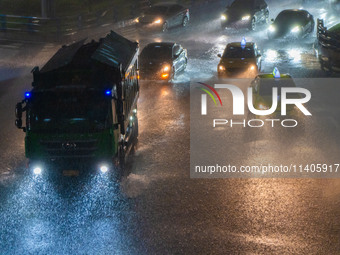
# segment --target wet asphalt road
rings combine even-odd
[[[324,77],[311,48],[314,37],[288,44],[283,41],[267,42],[264,29],[250,33],[246,31],[219,31],[218,10],[217,5],[212,8],[202,8],[206,13],[205,19],[199,20],[193,16],[192,24],[184,31],[176,29],[165,35],[142,36],[136,33],[134,29],[119,31],[131,39],[139,40],[142,48],[148,42],[160,40],[176,40],[188,49],[189,60],[188,69],[171,84],[153,81],[142,81],[139,108],[140,136],[136,153],[130,157],[131,174],[120,183],[112,183],[104,176],[99,175],[87,180],[68,180],[60,184],[29,176],[25,169],[23,133],[14,127],[14,104],[22,98],[24,91],[30,88],[31,76],[29,72],[34,65],[41,65],[58,49],[57,45],[37,45],[5,44],[0,47],[1,60],[0,103],[1,110],[0,115],[1,130],[0,139],[0,254],[340,254],[340,180],[333,179],[190,179],[189,165],[190,151],[190,81],[207,81],[216,75],[217,57],[227,42],[241,39],[246,32],[246,37],[257,42],[264,55],[263,69],[269,73],[275,64],[283,72],[289,72],[295,77]],[[331,139],[339,130],[340,116],[337,106],[336,90],[325,90],[318,88],[312,88],[318,96],[309,104],[315,122],[329,115],[332,119],[329,135],[323,134],[337,151],[340,147],[339,138]],[[312,125],[301,144],[312,156],[318,156],[318,145],[313,142],[313,135],[317,136],[323,129]],[[323,11],[318,5],[309,10],[315,15],[322,15]],[[273,160],[286,160],[285,155],[270,154]],[[261,155],[251,153],[243,154],[250,160]],[[272,12],[276,13],[283,7],[273,3]],[[242,159],[242,152],[229,151]],[[275,146],[269,138],[265,146]],[[236,134],[231,131],[227,136],[231,139]],[[264,150],[263,158],[269,159]]]

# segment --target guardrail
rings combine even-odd
[[[97,27],[106,23],[111,24],[116,21],[116,12],[112,9],[105,10],[90,14],[82,14],[58,18],[47,18],[11,15],[0,15],[0,38],[18,40],[16,39],[29,40],[60,41],[67,41],[67,37],[73,35],[82,30],[93,28]]]
[[[66,43],[70,41],[78,40],[85,37],[89,34],[88,30],[94,29],[91,34],[96,31],[101,27],[110,27],[110,29],[115,29],[125,27],[133,24],[133,19],[150,6],[150,0],[137,0],[124,12],[120,12],[119,9],[115,8],[114,7],[88,14],[84,13],[76,15],[56,18],[49,18],[9,15],[0,15],[0,40],[5,39],[17,41],[34,41],[47,42],[49,41]],[[187,0],[190,10],[205,8],[205,5],[215,2],[221,2],[221,0]]]
[[[340,51],[340,35],[336,33],[329,31],[324,25],[324,21],[321,19],[317,19],[317,37],[319,44],[323,47],[328,49]]]

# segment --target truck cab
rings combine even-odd
[[[29,167],[32,172],[39,175],[51,173],[69,176],[77,176],[89,171],[101,173],[114,172],[120,176],[124,171],[124,165],[127,155],[136,143],[138,135],[137,101],[139,96],[138,65],[138,44],[130,41],[112,31],[105,38],[87,43],[83,40],[68,46],[63,46],[46,64],[41,70],[36,66],[32,71],[33,75],[32,90],[25,93],[25,98],[16,105],[16,126],[26,132],[25,143],[25,153],[29,161]],[[22,119],[25,112],[25,128]],[[121,167],[115,167],[115,163],[119,163]]]

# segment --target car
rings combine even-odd
[[[324,25],[324,21],[321,19],[317,19],[317,39],[314,44],[314,48],[317,54],[320,64],[322,70],[327,73],[331,74],[335,71],[340,73],[340,23],[337,24],[328,29]]]
[[[272,104],[273,88],[277,88],[278,98],[282,97],[281,96],[281,87],[296,87],[295,83],[291,75],[287,74],[281,74],[277,68],[274,68],[273,73],[265,73],[257,75],[251,83],[251,87],[253,91],[253,95],[252,100],[254,108],[258,110],[267,110],[271,108]],[[290,115],[292,114],[294,109],[294,105],[287,105],[287,114]],[[281,111],[281,100],[278,100],[278,105],[274,113],[275,114],[279,114]],[[291,96],[300,98],[300,94],[294,94],[289,96]]]
[[[273,23],[269,26],[268,31],[268,38],[271,39],[283,37],[296,38],[301,38],[313,33],[315,24],[313,16],[308,11],[299,9],[288,9],[280,12],[274,21],[272,20]]]
[[[229,6],[227,6],[226,10],[221,16],[221,25],[222,29],[229,27],[238,27],[236,28],[245,27],[251,30],[255,30],[258,24],[265,23],[269,23],[269,9],[267,3],[263,0],[236,0]]]
[[[140,64],[140,75],[142,79],[152,78],[164,80],[169,80],[174,79],[178,73],[183,72],[186,68],[188,60],[187,51],[180,45],[176,43],[172,42],[161,42],[157,43],[151,43],[146,46],[142,51],[139,58]]]
[[[163,3],[161,4],[157,4],[147,9],[143,15],[139,17],[135,20],[139,28],[153,30],[157,30],[162,32],[166,32],[170,28],[177,26],[187,27],[190,18],[189,9],[182,6],[183,5],[168,3]]]
[[[223,53],[223,55],[219,54],[217,56],[221,58],[217,68],[218,75],[219,77],[230,76],[234,74],[239,74],[241,73],[254,75],[258,73],[261,69],[261,54],[255,42],[246,42],[244,37],[241,42],[234,42],[227,44],[227,45]]]

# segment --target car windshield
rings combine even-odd
[[[153,46],[148,46],[145,48],[143,50],[141,54],[141,59],[145,61],[145,60],[154,59],[164,60],[171,59],[172,57],[172,46],[164,45],[151,45]]]
[[[69,132],[97,132],[110,127],[110,100],[103,100],[104,98],[101,92],[78,92],[57,92],[37,92],[33,94],[31,102],[31,107],[29,111],[29,129],[34,131],[45,132],[54,132],[58,131]]]
[[[236,0],[231,4],[230,8],[237,9],[252,9],[254,5],[254,0]]]
[[[276,22],[280,23],[284,23],[289,22],[289,23],[296,22],[301,23],[305,22],[306,16],[304,12],[296,11],[282,11],[277,17],[275,21]]]
[[[286,87],[296,87],[295,83],[294,83],[293,79],[289,78],[276,79],[268,78],[263,78],[265,79],[261,79],[260,86],[259,94],[262,96],[272,96],[273,90],[271,90],[275,87],[278,88],[278,94],[280,97],[281,93],[281,88]]]
[[[223,58],[252,58],[255,56],[254,49],[253,47],[246,47],[242,48],[241,46],[233,47],[235,46],[228,46],[223,55]]]
[[[155,6],[150,8],[144,13],[147,15],[158,15],[165,14],[167,12],[168,8],[169,7],[163,6]]]

